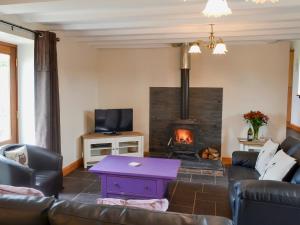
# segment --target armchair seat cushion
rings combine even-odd
[[[228,171],[229,176],[229,181],[232,182],[238,180],[252,180],[250,179],[258,180],[260,175],[255,169],[250,169],[245,167],[239,166],[231,166]]]
[[[60,177],[61,175],[59,171],[47,170],[41,170],[35,172],[36,181],[35,185],[37,189],[41,190],[45,195],[53,195],[52,190],[60,190],[60,184],[56,181],[60,180]]]

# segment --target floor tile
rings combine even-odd
[[[178,181],[178,186],[177,184],[176,190],[171,200],[171,204],[173,204],[185,206],[192,207],[194,202],[195,197],[195,193],[198,191],[201,191],[203,186],[202,184],[190,183],[186,182]]]
[[[183,173],[179,173],[177,176],[177,180],[182,181],[190,182],[191,180],[192,175],[190,174]]]
[[[224,201],[220,202],[216,202],[216,215],[226,217],[230,219],[232,218],[232,217],[229,201]]]
[[[192,174],[192,178],[191,182],[195,183],[210,184],[215,184],[215,176],[202,175],[198,175]]]
[[[198,200],[200,201],[196,201],[194,207],[193,214],[206,215],[216,215],[216,203],[214,201],[210,201]]]
[[[84,193],[92,194],[96,194],[100,195],[101,189],[101,185],[99,181],[95,181],[93,182],[84,189],[81,191]]]
[[[101,196],[94,194],[81,193],[77,195],[73,200],[74,201],[83,203],[88,204],[96,204],[96,200]]]
[[[223,176],[221,177],[216,176],[216,185],[225,186],[223,187],[228,187],[228,178]]]
[[[67,176],[70,178],[74,178],[87,179],[91,180],[89,179],[95,179],[97,176],[96,175],[91,173],[87,171],[84,171],[79,169],[77,170],[76,170]]]
[[[171,204],[168,209],[168,211],[172,212],[183,213],[192,214],[193,210],[193,208],[191,207],[179,205],[173,204]]]
[[[227,196],[228,188],[223,186],[218,185],[204,184],[203,187],[203,192],[208,194],[209,195],[214,194],[216,195]]]

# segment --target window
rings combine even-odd
[[[297,94],[300,98],[300,61],[297,63],[299,63],[298,66],[298,87]]]
[[[0,144],[17,143],[17,90],[16,67],[16,46],[4,43],[0,43]]]

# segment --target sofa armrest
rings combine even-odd
[[[250,180],[242,180],[244,181],[239,181],[234,184],[235,194],[238,199],[251,200],[255,201],[275,204],[286,205],[292,206],[300,208],[300,186],[298,185],[285,182],[278,181]]]
[[[30,145],[26,145],[28,152],[29,160],[29,164],[30,168],[32,168],[36,170],[52,170],[61,171],[62,169],[63,157],[44,148],[36,146]]]
[[[257,159],[259,153],[257,152],[252,152],[238,151],[234,151],[232,155],[232,165],[236,166],[240,166],[250,168],[255,168],[255,166]]]
[[[12,160],[8,159],[1,155],[0,156],[0,174],[1,172],[0,180],[0,184],[2,184],[16,186],[32,187],[35,183],[35,181],[34,170],[27,167],[23,166]]]

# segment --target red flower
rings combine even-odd
[[[269,117],[261,112],[259,111],[251,111],[248,113],[244,114],[244,119],[248,122],[249,122],[254,126],[252,127],[256,126],[259,127],[267,124],[269,120]]]

